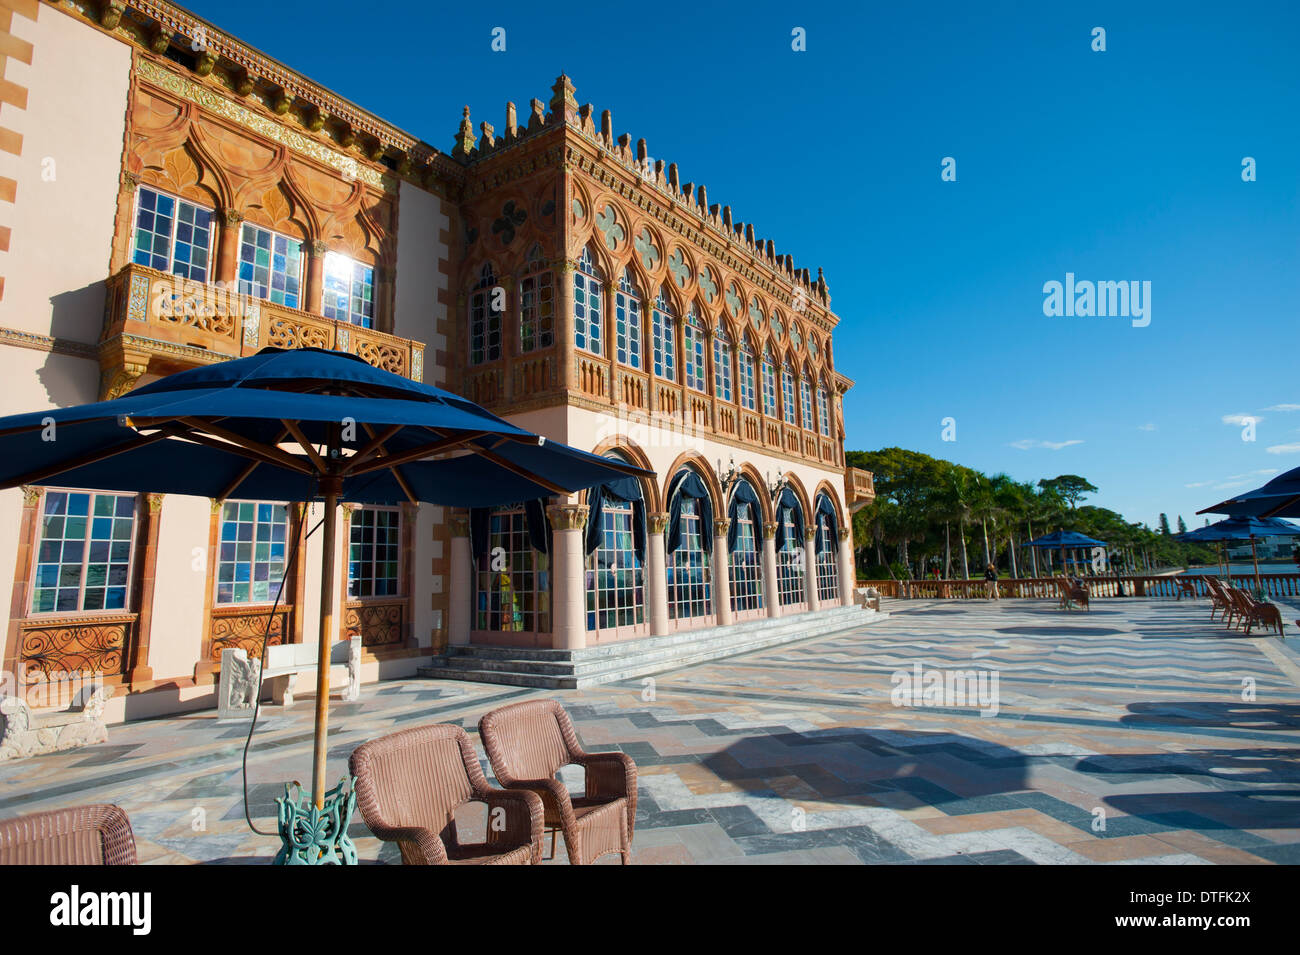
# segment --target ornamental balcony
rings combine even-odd
[[[875,501],[874,476],[872,472],[862,469],[847,466],[845,470],[846,476],[846,482],[847,502],[852,513]]]
[[[102,399],[114,398],[132,389],[143,375],[158,376],[209,363],[251,355],[268,345],[284,348],[316,347],[353,353],[372,365],[422,382],[425,344],[244,295],[218,285],[199,283],[131,263],[108,279],[103,333],[99,345]]]

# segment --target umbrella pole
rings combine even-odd
[[[334,633],[336,518],[342,481],[336,476],[322,476],[321,485],[325,499],[325,510],[323,526],[320,621],[318,653],[313,771],[313,803],[319,809],[323,808],[325,790],[326,748],[329,700],[330,646]]]
[[[1258,564],[1256,541],[1256,537],[1252,534],[1250,538],[1252,551],[1252,559],[1254,567],[1255,588],[1257,593],[1261,588]]]

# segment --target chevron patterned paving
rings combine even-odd
[[[473,733],[481,713],[507,702],[550,695],[564,701],[588,749],[622,749],[639,764],[640,787],[634,863],[823,864],[1300,863],[1300,688],[1292,680],[1300,654],[1278,638],[1235,635],[1210,622],[1205,603],[1135,600],[1102,601],[1090,612],[1062,612],[1047,601],[892,602],[890,618],[871,627],[586,690],[540,691],[480,684],[406,680],[364,687],[359,702],[331,706],[330,774],[338,779],[357,743],[418,722],[458,722]],[[144,862],[267,862],[279,840],[250,833],[244,819],[240,769],[245,730],[197,714],[113,727],[106,745],[0,766],[0,815],[99,801],[117,802],[130,813]],[[274,800],[288,779],[309,775],[311,705],[302,702],[260,723],[249,754],[249,803],[259,829],[273,829]],[[948,698],[933,705],[894,706],[892,676],[980,670],[997,677],[997,712]],[[396,862],[396,850],[375,840],[358,819],[352,829],[363,862]],[[483,820],[467,810],[464,827],[471,834]],[[560,777],[580,789],[581,771]]]

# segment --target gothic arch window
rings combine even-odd
[[[213,210],[146,186],[140,186],[136,194],[132,257],[132,262],[199,282],[208,282],[214,241]]]
[[[670,619],[683,620],[707,616],[712,613],[712,592],[710,570],[712,531],[712,515],[706,487],[698,474],[689,468],[684,468],[674,476],[669,497],[670,526],[667,530],[666,584]]]
[[[621,277],[615,299],[616,360],[635,369],[641,369],[643,361],[642,346],[643,334],[641,297],[630,268],[625,268]]]
[[[574,275],[574,342],[576,347],[598,355],[602,352],[601,332],[604,277],[596,263],[589,247],[585,247],[576,264]]]
[[[775,362],[770,349],[764,351],[762,367],[763,414],[775,418],[777,414],[777,392]]]
[[[656,376],[672,381],[676,381],[675,368],[676,336],[674,312],[662,286],[661,286],[652,311],[653,359],[653,371]]]
[[[757,503],[758,494],[747,479],[741,478],[732,492],[732,502],[729,513],[731,524],[729,535],[729,576],[732,611],[737,614],[744,614],[764,609],[761,562],[762,544],[762,512]]]
[[[829,391],[824,380],[819,385],[817,396],[818,413],[820,432],[823,436],[831,436]]]
[[[777,560],[778,594],[781,607],[805,603],[806,567],[803,530],[804,522],[802,508],[794,494],[786,488],[777,503]]]
[[[520,283],[520,310],[519,347],[522,354],[550,347],[554,340],[554,308],[555,300],[553,276],[544,259],[539,245],[534,245],[528,256],[524,274]]]
[[[818,595],[822,602],[839,600],[839,582],[836,564],[836,555],[839,544],[836,512],[825,492],[820,492],[818,496],[814,513],[816,518],[815,535],[816,566]]]
[[[585,566],[586,628],[598,636],[617,637],[638,635],[643,631],[646,620],[646,601],[643,556],[645,544],[644,505],[638,489],[636,500],[627,500],[610,492],[606,484],[589,491],[590,524],[585,535],[587,552]],[[629,463],[623,455],[610,451],[605,457]],[[600,494],[598,501],[591,497]]]
[[[495,291],[499,288],[493,265],[489,262],[483,266],[469,301],[469,361],[472,366],[498,360],[501,354],[501,307],[504,293]]]
[[[801,424],[803,428],[810,431],[815,430],[815,422],[813,418],[811,375],[806,366],[800,380],[800,396]]]

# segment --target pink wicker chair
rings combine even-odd
[[[622,752],[585,753],[580,744],[570,718],[556,700],[538,700],[509,705],[487,713],[479,722],[480,737],[498,781],[507,789],[538,792],[545,808],[545,826],[551,831],[553,857],[556,829],[562,830],[571,864],[587,864],[607,853],[619,852],[623,864],[628,864],[634,829],[637,794],[637,773],[634,761]],[[559,768],[573,763],[585,768],[586,786],[583,796],[572,797],[563,783],[555,778]]]
[[[137,861],[136,843],[127,814],[116,805],[91,805],[38,813],[0,821],[0,865],[135,865]]]
[[[489,787],[467,733],[457,725],[441,724],[412,728],[362,744],[350,756],[350,768],[356,779],[357,802],[365,823],[379,840],[397,842],[405,865],[453,864],[539,864],[542,852],[543,810],[541,800],[532,793],[506,791]],[[454,815],[457,807],[475,801],[486,803],[489,811],[486,842],[465,844],[459,840]],[[504,826],[492,825],[497,810],[504,810]]]

